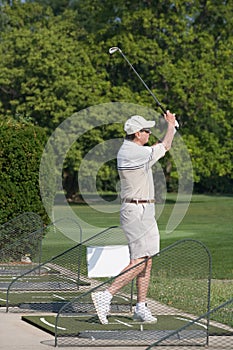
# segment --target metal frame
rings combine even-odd
[[[165,253],[170,251],[174,248],[179,246],[180,244],[190,242],[200,245],[200,247],[204,249],[208,262],[208,277],[206,278],[207,282],[207,302],[206,307],[207,323],[206,338],[205,345],[208,345],[209,331],[209,320],[208,315],[210,307],[210,290],[211,284],[212,264],[210,252],[204,244],[198,241],[190,239],[186,239],[184,240],[178,241],[168,247],[164,248],[157,254],[153,257],[161,257]],[[66,314],[69,309],[71,310],[73,305],[83,304],[82,299],[84,300],[92,292],[100,289],[113,281],[115,278],[114,276],[106,281],[85,292],[79,296],[70,301],[61,308],[57,314],[55,324],[55,347],[59,345],[58,343],[59,335],[59,321],[62,314]],[[132,346],[137,344],[129,343],[121,345],[130,345]],[[118,275],[122,275],[129,270],[123,272]],[[88,346],[96,346],[89,343]],[[138,264],[137,266],[145,262],[143,261]],[[105,346],[106,344],[102,344],[100,345]],[[69,346],[66,343],[65,346]],[[174,335],[176,332],[174,330]],[[110,345],[114,346],[113,344]],[[83,344],[80,345],[83,346]],[[151,258],[146,258],[149,259]],[[129,269],[130,270],[133,268]]]

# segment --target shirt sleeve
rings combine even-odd
[[[166,150],[163,144],[161,143],[159,143],[151,147],[152,151],[149,162],[149,166],[151,167],[161,158],[165,156]]]

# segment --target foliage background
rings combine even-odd
[[[58,125],[72,114],[93,105],[113,101],[129,102],[154,107],[151,97],[119,55],[109,56],[108,49],[112,46],[119,46],[161,102],[177,115],[181,126],[180,130],[189,150],[193,165],[196,192],[211,192],[228,193],[232,192],[232,158],[233,140],[232,136],[233,38],[233,2],[225,0],[193,0],[189,1],[177,0],[160,0],[156,1],[142,0],[123,1],[91,0],[42,0],[21,2],[22,1],[0,1],[0,121],[14,120],[23,125],[27,122],[42,128],[48,137]],[[82,138],[70,151],[64,165],[64,188],[72,201],[78,191],[77,176],[80,162],[94,141],[98,143],[110,137],[124,137],[122,126],[117,125],[104,129],[94,129]],[[14,198],[22,196],[21,187],[31,197],[30,204],[34,201],[32,186],[22,186],[17,174],[18,169],[26,175],[26,170],[20,161],[11,169],[12,175],[2,167],[7,186],[1,180],[1,197],[8,212],[1,215],[1,222],[25,208],[22,199],[13,204]],[[46,142],[44,136],[38,144],[28,136],[28,144],[22,135],[16,132],[12,123],[12,132],[1,132],[2,144],[6,145],[14,137],[18,139],[18,147],[25,156],[30,149],[37,150],[37,161]],[[98,182],[98,190],[114,191],[117,178],[116,168],[114,162],[102,167]],[[175,167],[169,155],[162,162],[170,191],[175,191],[177,186],[177,176]],[[35,171],[36,165],[31,163],[31,174]],[[15,164],[21,157],[15,156]],[[8,194],[13,192],[19,194],[12,196]]]

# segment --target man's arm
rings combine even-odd
[[[165,115],[164,113],[164,117],[168,124],[166,133],[163,139],[163,140],[160,141],[164,146],[167,152],[171,147],[175,132],[175,124],[176,120],[175,118],[175,114],[170,113],[169,109]]]

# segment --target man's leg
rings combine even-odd
[[[134,318],[135,321],[140,321],[152,323],[156,323],[157,322],[157,318],[153,316],[152,315],[149,309],[147,308],[146,303],[147,292],[148,290],[152,265],[152,260],[151,258],[146,261],[144,270],[137,276],[137,302],[133,318]]]
[[[137,258],[139,259],[135,259],[131,260],[128,266],[122,270],[122,272],[127,271],[122,275],[118,276],[113,282],[108,289],[108,291],[112,294],[110,295],[115,295],[120,289],[126,285],[145,270],[146,266],[146,261],[145,263],[141,263],[139,266],[135,267],[133,266],[135,266],[144,260],[144,258]]]
[[[145,262],[145,266],[143,270],[138,274],[137,279],[137,283],[136,281],[137,287],[137,301],[138,303],[143,302],[145,303],[150,280],[150,277],[152,265],[152,259],[150,258]]]
[[[110,309],[110,305],[111,301],[113,295],[117,293],[120,289],[131,281],[139,274],[144,270],[146,266],[143,258],[138,258],[140,259],[131,260],[129,264],[122,272],[127,271],[122,275],[118,276],[113,282],[108,289],[103,292],[96,292],[92,293],[92,299],[100,321],[103,325],[108,323],[107,316]],[[139,266],[135,266],[141,262],[142,262]]]

